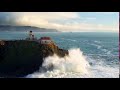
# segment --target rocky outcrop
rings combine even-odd
[[[66,50],[61,49],[53,43],[54,44],[39,44],[38,42],[32,41],[21,40],[18,40],[14,41],[0,41],[0,77],[22,77],[32,73],[38,70],[39,70],[39,69],[43,62],[44,58],[48,57],[49,56],[53,56],[51,55],[56,54],[60,57],[65,57],[63,56],[68,55],[68,51]]]

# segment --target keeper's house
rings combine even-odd
[[[51,38],[49,37],[42,37],[39,39],[39,43],[42,44],[51,44],[52,42]]]

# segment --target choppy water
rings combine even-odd
[[[85,32],[68,33],[68,32],[61,33],[55,32],[57,33],[43,33],[45,32],[40,33],[36,32],[37,33],[34,33],[37,38],[39,38],[43,36],[47,36],[51,37],[60,48],[67,49],[69,50],[70,56],[68,57],[63,58],[59,58],[55,55],[51,57],[48,57],[46,58],[44,63],[43,64],[43,68],[46,67],[50,67],[48,66],[52,63],[54,66],[55,67],[51,70],[48,69],[48,70],[44,72],[41,67],[39,72],[36,72],[25,77],[30,78],[119,78],[119,37],[118,33],[109,33]],[[6,40],[25,39],[27,36],[27,32],[0,32],[0,39]]]

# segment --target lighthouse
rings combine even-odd
[[[32,32],[31,30],[29,33],[29,37],[25,39],[28,40],[33,41],[37,41],[37,39]]]
[[[32,40],[33,38],[33,34],[31,30],[29,33],[29,39]]]

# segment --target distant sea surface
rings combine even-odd
[[[28,78],[67,78],[90,78],[119,78],[119,37],[118,33],[99,32],[53,32],[49,33],[45,32],[34,32],[35,37],[39,39],[41,37],[46,36],[51,37],[56,44],[61,48],[69,50],[70,56],[66,58],[59,58],[56,56],[54,56],[46,58],[44,64],[43,62],[43,66],[45,66],[49,65],[49,64],[50,59],[52,64],[53,63],[55,67],[52,71],[42,72],[36,72],[25,77]],[[24,39],[28,37],[28,32],[0,32],[0,40],[15,40]],[[67,58],[67,62],[66,60]]]

